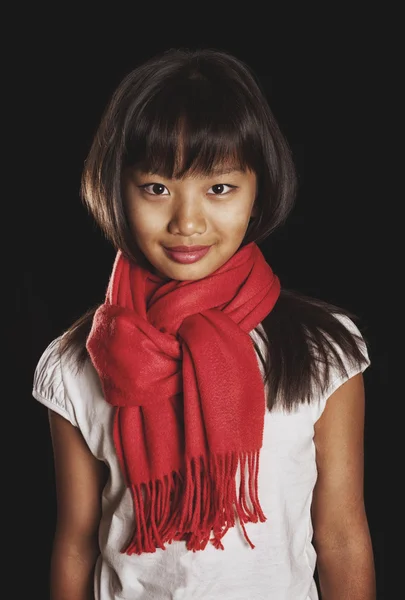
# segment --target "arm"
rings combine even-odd
[[[94,600],[93,583],[94,566],[99,553],[97,537],[101,510],[101,493],[105,478],[104,464],[92,455],[78,429],[53,411],[49,411],[49,416],[54,456],[57,508],[57,521],[52,551],[50,577],[51,600]]]
[[[374,564],[371,540],[364,504],[363,485],[364,467],[363,458],[364,428],[364,413],[365,409],[363,376],[359,373],[339,387],[328,399],[325,410],[315,426],[315,441],[318,478],[314,493],[312,509],[314,528],[314,544],[318,557],[317,567],[322,600],[375,600],[376,594]]]

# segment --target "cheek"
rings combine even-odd
[[[244,204],[240,206],[229,207],[224,207],[224,209],[217,213],[215,221],[218,227],[225,231],[234,232],[239,230],[244,231],[249,223],[250,213],[250,209]]]
[[[160,211],[146,210],[141,207],[133,207],[128,213],[131,229],[137,237],[141,237],[145,235],[152,236],[156,233],[159,233],[164,225],[164,218]]]

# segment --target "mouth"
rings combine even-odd
[[[165,252],[171,260],[181,264],[189,264],[194,263],[200,260],[207,254],[211,247],[212,246],[200,246],[196,245],[194,246],[177,246],[169,248],[164,247]]]

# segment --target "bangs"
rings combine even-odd
[[[167,178],[181,178],[187,175],[210,175],[222,167],[225,169],[252,170],[258,175],[262,169],[263,156],[260,129],[252,116],[255,112],[249,109],[247,96],[224,80],[212,81],[199,74],[183,79],[166,82],[164,87],[157,89],[152,100],[140,107],[137,114],[127,126],[126,133],[124,166],[135,166],[145,172],[158,173]]]

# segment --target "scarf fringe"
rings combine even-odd
[[[260,506],[258,498],[259,451],[252,452],[231,452],[220,455],[213,455],[210,459],[196,458],[186,459],[185,473],[174,472],[158,480],[131,486],[136,523],[132,538],[122,552],[128,554],[154,553],[157,548],[165,550],[165,544],[174,541],[185,541],[187,549],[194,551],[203,550],[209,541],[218,549],[224,550],[222,539],[230,527],[234,527],[238,517],[245,538],[251,547],[255,547],[249,539],[244,524],[248,522],[264,522],[266,518]],[[237,492],[235,477],[239,466],[240,472],[240,484]]]

